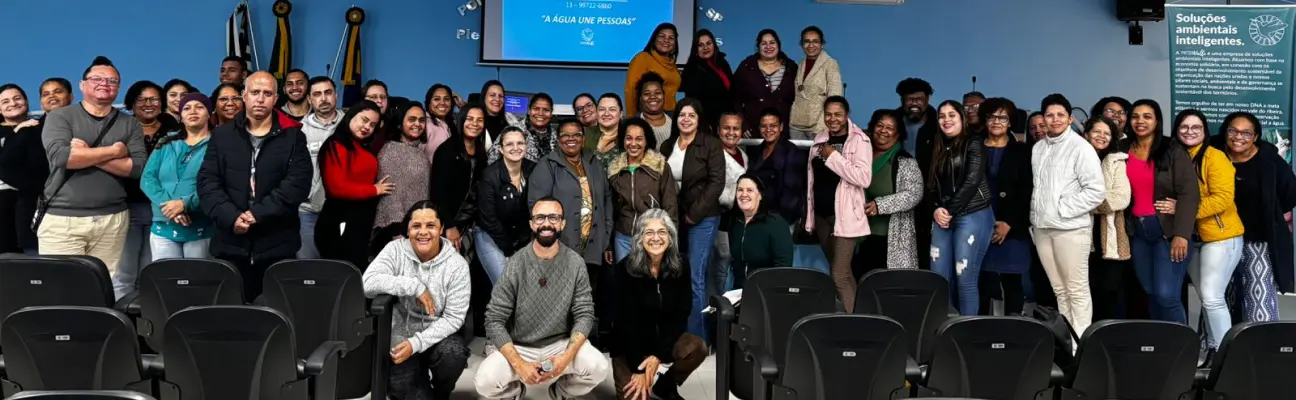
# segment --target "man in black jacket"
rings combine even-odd
[[[898,111],[904,116],[907,136],[902,138],[904,149],[916,158],[925,183],[931,161],[932,149],[935,137],[939,133],[936,110],[929,104],[933,89],[929,83],[919,78],[908,78],[898,83],[896,92],[900,97],[901,105]],[[920,252],[919,265],[920,269],[930,269],[930,257],[921,257],[931,244],[931,219],[932,211],[927,206],[930,200],[919,203],[914,212],[917,246]]]
[[[245,110],[232,123],[221,126],[213,132],[198,178],[198,190],[202,210],[215,221],[215,234],[210,245],[211,255],[237,265],[243,278],[245,297],[249,302],[260,295],[262,277],[266,268],[275,262],[293,257],[300,247],[298,208],[308,197],[314,170],[300,125],[274,111],[277,98],[277,85],[273,76],[265,72],[258,72],[247,78],[243,96]]]

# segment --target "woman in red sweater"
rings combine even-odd
[[[322,145],[318,163],[320,167],[326,198],[315,229],[315,241],[322,258],[348,261],[363,271],[368,265],[368,249],[378,198],[392,192],[393,186],[385,178],[379,179],[377,158],[370,147],[379,124],[381,115],[379,106],[371,101],[365,100],[349,109],[333,133]]]

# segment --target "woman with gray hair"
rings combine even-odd
[[[614,346],[611,350],[615,385],[619,399],[647,400],[650,396],[667,400],[683,399],[677,389],[709,354],[702,338],[686,332],[689,314],[692,307],[692,292],[688,259],[681,256],[678,230],[667,211],[655,207],[643,213],[635,224],[629,255],[617,265],[618,299]],[[664,375],[657,377],[658,366],[665,363],[673,364]]]

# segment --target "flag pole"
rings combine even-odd
[[[255,66],[255,71],[261,71],[258,54],[256,46],[256,40],[253,27],[254,23],[250,12],[251,8],[249,4],[248,0],[242,0],[246,16],[249,22],[248,29],[251,45],[253,62]]]
[[[350,29],[350,24],[345,24],[344,27],[335,57],[331,65],[331,69],[327,72],[330,79],[333,79],[336,70],[344,48],[346,43],[347,35]]]

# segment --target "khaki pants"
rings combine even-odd
[[[605,380],[610,368],[608,359],[587,341],[581,347],[572,363],[553,384],[550,394],[556,394],[563,398],[574,398],[588,394]],[[478,367],[474,380],[475,388],[480,396],[487,399],[508,399],[519,398],[523,393],[523,384],[502,353],[495,351],[488,355]],[[524,361],[541,363],[545,360],[560,354],[567,348],[570,340],[560,340],[541,348],[514,346],[518,354]]]
[[[1034,229],[1034,238],[1040,259],[1057,299],[1059,313],[1067,319],[1078,336],[1082,336],[1092,321],[1092,298],[1089,283],[1088,262],[1092,239],[1092,227],[1070,230]]]
[[[37,230],[38,248],[41,255],[86,255],[95,257],[101,260],[107,265],[110,275],[115,275],[127,237],[129,218],[129,211],[122,211],[115,214],[86,217],[71,217],[46,214]]]

